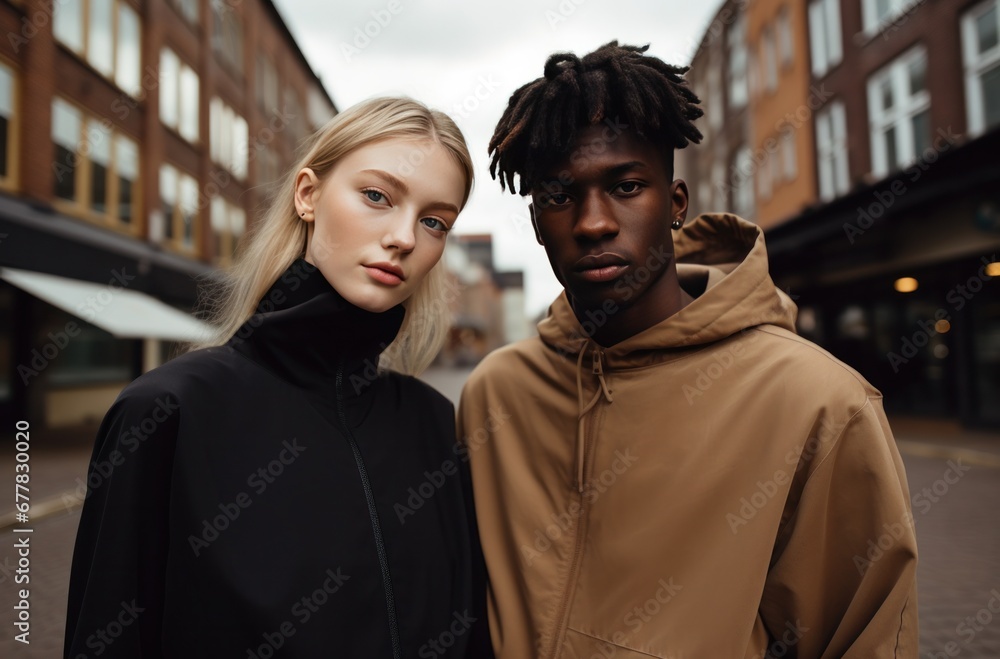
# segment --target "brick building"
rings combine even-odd
[[[227,264],[272,183],[291,162],[301,141],[337,112],[331,98],[303,56],[274,5],[269,0],[25,0],[0,3],[0,184],[0,418],[29,418],[37,425],[57,428],[99,418],[124,384],[164,360],[174,342],[193,338],[204,328],[189,314],[197,299],[196,278],[210,277],[214,267]]]

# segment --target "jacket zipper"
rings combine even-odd
[[[556,659],[567,628],[570,604],[575,592],[580,560],[589,521],[589,504],[585,488],[577,494],[580,498],[580,519],[577,529],[567,583],[559,609],[549,659]],[[603,405],[594,409],[593,423],[588,425],[585,437],[585,459],[590,451],[590,447],[594,445],[593,437],[598,423],[597,417],[603,409]],[[595,361],[600,359],[599,354],[595,349]],[[585,467],[592,468],[592,464],[588,461]]]
[[[352,450],[363,487],[379,559],[388,615],[389,629],[394,659],[401,659],[401,650],[391,577],[383,538],[374,498],[366,468],[362,456],[346,418],[342,387],[344,362],[342,358],[338,366],[336,378],[337,406],[338,414],[348,442]]]

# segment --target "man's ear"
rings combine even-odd
[[[683,223],[689,209],[689,192],[686,182],[681,179],[677,179],[672,182],[671,189],[671,216],[678,219]]]
[[[528,208],[532,226],[535,234],[536,240],[538,244],[544,246],[544,243],[541,236],[537,222],[533,203],[529,203]]]

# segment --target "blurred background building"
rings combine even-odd
[[[677,152],[677,176],[689,182],[693,212],[733,211],[765,228],[772,277],[800,306],[798,330],[853,366],[883,392],[889,413],[957,420],[969,426],[1000,426],[1000,258],[1000,2],[996,0],[729,0],[722,5],[699,44],[687,77],[704,103],[703,144]]]

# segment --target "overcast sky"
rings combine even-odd
[[[340,110],[373,95],[406,95],[449,113],[463,130],[475,160],[477,180],[475,190],[455,229],[457,233],[490,232],[494,237],[494,257],[497,268],[525,270],[528,315],[533,316],[546,308],[561,289],[550,271],[543,249],[534,241],[523,197],[502,193],[498,183],[489,177],[487,144],[513,90],[542,75],[544,61],[552,52],[571,51],[581,55],[611,40],[629,44],[650,44],[650,52],[670,63],[687,64],[722,0],[507,0],[491,4],[456,0],[385,0],[350,2],[323,0],[273,0],[301,48]]]

